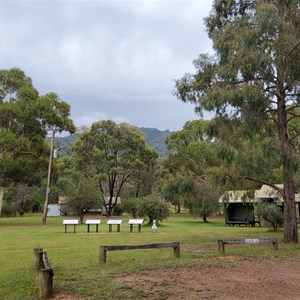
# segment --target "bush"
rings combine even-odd
[[[279,226],[282,224],[283,220],[283,212],[276,204],[272,203],[259,203],[257,207],[257,214],[260,216],[267,222],[272,226],[273,230],[277,230],[278,226]]]
[[[122,200],[121,209],[125,212],[126,212],[134,218],[137,218],[137,215],[139,203],[143,200],[140,198],[125,198]]]
[[[121,207],[117,205],[113,210],[113,215],[116,216],[121,216],[123,213],[123,211]]]
[[[13,216],[16,210],[14,203],[6,201],[4,201],[3,204],[1,212],[1,216],[4,216],[9,217]]]
[[[149,222],[149,224],[153,225],[153,220],[156,220],[156,224],[158,224],[169,217],[171,208],[170,209],[170,204],[165,201],[160,199],[160,197],[152,195],[146,197],[143,197],[138,206],[137,216],[142,217],[148,218]]]

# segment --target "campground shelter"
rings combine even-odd
[[[254,209],[254,204],[258,191],[236,190],[238,191],[227,191],[223,194],[219,200],[219,202],[224,204],[225,225],[233,226],[237,224],[238,225],[255,226],[256,223],[260,224],[259,220],[255,220]]]
[[[260,220],[255,220],[254,208],[254,204],[265,201],[265,202],[272,203],[279,205],[284,209],[284,202],[281,194],[275,189],[267,185],[263,185],[260,190],[247,190],[227,191],[223,194],[219,200],[219,202],[224,204],[225,225],[238,225],[255,226],[256,224],[260,224]],[[295,194],[295,201],[298,206],[298,213],[300,217],[300,194]],[[282,189],[284,184],[276,184],[277,187]]]

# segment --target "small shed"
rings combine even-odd
[[[257,190],[238,190],[236,191],[227,191],[223,194],[219,200],[219,202],[224,204],[225,225],[233,226],[236,225],[254,226],[261,223],[257,220],[255,220],[254,208],[253,203],[257,201],[255,198],[258,192]]]
[[[50,204],[49,203],[48,208],[47,216],[51,217],[60,216],[61,214],[61,205],[59,204]]]

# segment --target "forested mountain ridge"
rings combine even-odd
[[[146,138],[146,142],[150,147],[154,148],[157,153],[160,157],[167,157],[169,152],[168,148],[165,142],[165,139],[171,134],[171,130],[166,130],[162,131],[158,129],[154,128],[150,128],[142,127],[138,129],[145,134]],[[70,155],[71,153],[69,149],[71,143],[75,140],[78,135],[74,134],[75,135],[71,135],[57,139],[56,140],[56,146],[58,149],[58,151],[64,155]]]
[[[155,128],[148,128],[142,127],[138,129],[143,132],[145,134],[146,138],[146,143],[150,146],[155,149],[159,157],[167,157],[169,152],[168,148],[165,142],[166,138],[171,134],[171,131],[169,130],[162,131]]]

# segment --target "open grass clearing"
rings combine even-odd
[[[299,244],[282,244],[283,234],[282,230],[275,232],[263,227],[225,227],[223,217],[210,218],[211,223],[203,223],[187,214],[175,215],[158,227],[157,233],[153,234],[150,225],[143,225],[141,233],[129,233],[128,217],[124,216],[120,232],[108,233],[107,219],[103,217],[98,233],[92,232],[88,234],[86,224],[78,225],[74,235],[71,230],[66,235],[62,223],[63,217],[47,218],[47,226],[41,226],[41,215],[28,215],[22,218],[0,218],[0,263],[1,267],[0,278],[0,299],[38,299],[38,294],[35,282],[33,268],[33,248],[41,247],[48,252],[48,256],[54,270],[54,291],[73,295],[78,299],[137,299],[150,297],[139,285],[131,285],[119,279],[134,274],[148,272],[166,272],[166,270],[179,270],[203,268],[228,268],[235,263],[232,257],[242,257],[258,261],[267,258],[282,260],[288,258],[289,260],[298,259],[300,248]],[[174,259],[172,249],[131,250],[109,252],[106,264],[99,265],[99,245],[128,245],[179,241],[181,245],[181,259]],[[279,241],[279,251],[274,251],[270,245],[244,245],[226,246],[226,257],[218,257],[217,239],[257,238],[260,237],[277,237]],[[157,299],[167,299],[171,297],[169,293],[163,294],[163,288]]]

